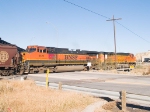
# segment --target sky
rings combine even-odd
[[[121,18],[123,19],[115,21],[116,39],[116,44],[117,52],[134,53],[147,52],[150,48],[150,0],[0,0],[0,37],[4,40],[16,45],[22,48],[25,48],[29,45],[35,45],[51,47],[56,47],[74,49],[88,50],[95,51],[99,51],[114,52],[114,35],[113,22],[105,20],[112,19],[113,14],[116,19]]]

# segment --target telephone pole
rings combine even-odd
[[[122,18],[115,19],[114,16],[113,14],[113,18],[105,21],[113,21],[114,33],[114,41],[115,53],[115,69],[117,69],[116,58],[116,39],[115,26],[115,21],[117,20],[121,20]]]

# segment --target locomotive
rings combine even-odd
[[[94,55],[92,55],[93,60],[92,58],[91,61],[91,62],[94,61],[93,63],[96,63],[94,64],[98,66],[96,68],[101,69],[105,69],[104,70],[108,69],[111,70],[109,69],[125,68],[129,68],[131,66],[135,66],[136,64],[136,59],[134,55],[135,54],[129,53],[116,53],[116,54],[113,52],[97,52],[99,53],[94,53]],[[93,66],[92,67],[96,67],[94,66]],[[91,55],[90,53],[89,55]],[[94,68],[92,68],[94,69],[96,69]]]
[[[22,61],[24,65],[25,68],[23,72],[26,73],[42,73],[48,69],[52,72],[72,71],[75,71],[88,70],[89,66],[88,67],[88,63],[90,63],[90,69],[96,69],[94,70],[103,69],[113,69],[115,68],[115,64],[117,63],[117,68],[124,67],[130,67],[130,65],[135,66],[136,60],[136,59],[133,54],[129,53],[118,53],[116,54],[116,58],[117,62],[116,63],[115,60],[115,54],[112,52],[102,52],[92,51],[88,51],[82,50],[81,52],[78,48],[76,51],[70,50],[67,48],[62,48],[48,47],[40,46],[34,45],[36,46],[28,46],[26,50],[26,52],[22,52]]]
[[[26,67],[25,71],[23,72],[28,73],[37,73],[47,71],[45,70],[50,69],[50,72],[71,71],[76,71],[86,69],[87,61],[90,61],[89,56],[86,52],[78,50],[74,51],[70,51],[69,49],[65,48],[46,47],[42,46],[39,46],[35,45],[37,46],[28,46],[26,50],[26,52],[22,52],[22,61]]]
[[[73,71],[77,71],[88,70],[88,68],[97,70],[100,69],[114,69],[115,67],[115,54],[112,52],[107,52],[89,51],[77,49],[76,51],[67,49],[69,48],[64,48],[48,47],[35,45],[29,46],[28,45],[26,50],[25,50],[15,45],[13,45],[7,42],[0,39],[0,75],[22,74],[27,73],[41,73],[46,72],[47,68],[48,69],[52,72],[58,72]],[[117,61],[117,65],[121,65],[121,66],[125,65],[129,66],[131,65],[135,65],[136,61],[136,60],[133,54],[129,53],[117,53],[116,56]]]

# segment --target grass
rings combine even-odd
[[[143,69],[143,66],[141,65],[137,65],[136,64],[135,69]]]
[[[83,94],[75,93],[76,92],[63,91],[59,90],[47,89],[44,87],[36,86],[35,82],[30,80],[22,81],[15,81],[1,80],[0,83],[0,112],[71,112],[75,111],[76,112],[80,112],[88,105],[99,100],[99,99]]]
[[[150,65],[148,64],[143,64],[139,65],[136,65],[135,69],[134,69],[130,72],[137,74],[146,75],[150,75]]]

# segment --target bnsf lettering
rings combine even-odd
[[[77,57],[79,56],[75,55],[65,55],[65,60],[77,60]]]

